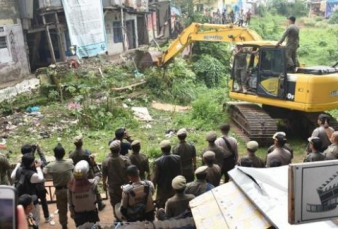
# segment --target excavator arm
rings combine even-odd
[[[163,66],[170,60],[185,49],[188,45],[196,41],[215,42],[239,42],[246,41],[261,40],[261,38],[255,31],[245,28],[237,26],[230,24],[226,25],[216,24],[208,24],[192,23],[191,25],[184,29],[182,33],[171,43],[167,50],[163,53],[159,52],[147,53],[143,60],[140,62],[147,63],[155,63],[159,66]]]

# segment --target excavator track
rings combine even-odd
[[[243,133],[249,138],[256,141],[262,145],[267,145],[272,143],[272,139],[273,134],[277,131],[276,121],[269,116],[261,107],[255,104],[249,103],[231,102],[227,104],[230,111],[231,118],[232,120],[240,130]]]

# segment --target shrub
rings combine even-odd
[[[193,70],[196,72],[198,80],[204,82],[207,87],[209,88],[218,86],[219,83],[222,77],[224,77],[225,73],[225,68],[221,62],[217,59],[212,56],[207,54],[203,54],[200,59],[193,64]]]
[[[329,24],[338,24],[338,10],[337,9],[333,12],[332,13],[328,21]]]

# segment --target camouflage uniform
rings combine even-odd
[[[278,44],[281,44],[287,37],[286,52],[287,66],[290,67],[296,67],[298,62],[297,59],[297,50],[299,46],[299,28],[294,24],[290,24],[292,25],[289,25],[283,34],[281,39],[279,40]]]
[[[10,168],[11,168],[9,163],[5,155],[4,155],[0,153],[0,185],[9,185],[8,175]]]

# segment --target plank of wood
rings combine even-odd
[[[128,86],[117,88],[112,88],[111,91],[118,92],[119,92],[131,89],[133,88],[144,84],[148,82],[144,80],[144,81],[139,82]]]

